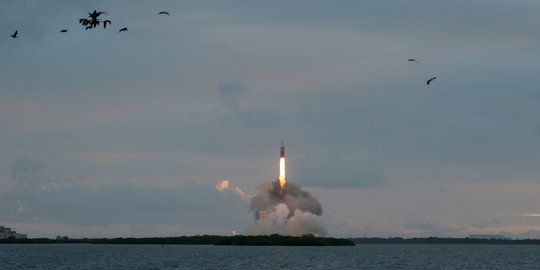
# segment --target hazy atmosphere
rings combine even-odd
[[[0,11],[0,223],[32,237],[97,237],[156,236],[246,233],[255,224],[249,200],[260,191],[261,184],[278,178],[280,144],[283,139],[287,149],[287,179],[312,195],[324,209],[320,218],[329,236],[420,236],[461,237],[473,234],[502,234],[519,238],[540,237],[540,27],[540,1],[464,0],[443,1],[433,0],[356,0],[136,1],[1,0]],[[110,25],[87,30],[78,21],[94,10],[105,12]]]

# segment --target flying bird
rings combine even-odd
[[[14,38],[18,38],[18,30],[16,30],[12,35],[11,33],[11,37]]]
[[[97,17],[98,17],[102,14],[109,15],[105,12],[98,12],[95,10],[91,13],[87,13],[89,14],[89,18],[90,17],[93,19],[97,19]]]
[[[412,58],[408,59],[407,61],[411,62],[415,62],[418,63],[418,61],[416,59]]]
[[[95,9],[92,13],[88,12],[88,18],[81,18],[78,22],[84,26],[85,26],[85,30],[96,28],[102,21],[105,29],[107,24],[111,24],[111,20],[105,20],[103,21],[97,18],[103,14],[107,15],[107,13],[105,12],[97,12]]]
[[[438,77],[435,76],[427,80],[426,84],[428,85],[434,80]]]
[[[62,33],[65,33],[69,31],[67,29],[63,29],[59,31]]]
[[[165,11],[162,11],[157,14],[161,15],[170,15],[169,12]]]
[[[127,29],[129,28],[125,27],[121,29],[120,28],[119,33],[125,31],[129,30]]]

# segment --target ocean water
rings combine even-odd
[[[200,246],[180,245],[170,246],[150,245],[96,245],[84,244],[30,245],[0,245],[0,270],[17,269],[221,269],[382,269],[540,269],[540,246],[476,245],[363,245],[348,247],[260,247],[238,246]]]

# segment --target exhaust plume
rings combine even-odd
[[[285,169],[285,158],[283,157],[280,158],[279,167],[279,178],[278,178],[280,187],[280,191],[282,194],[286,184]]]
[[[280,150],[279,170],[279,173],[278,180],[280,188],[280,192],[282,195],[285,188],[286,183],[285,170],[285,148],[283,140],[282,139]]]
[[[277,181],[264,183],[260,186],[261,192],[251,199],[251,211],[254,213],[256,221],[254,226],[248,232],[248,234],[255,235],[264,235],[277,234],[297,236],[308,234],[320,236],[326,235],[327,232],[319,217],[323,212],[322,208],[318,200],[309,193],[293,183],[289,182],[281,189],[281,183]]]
[[[226,180],[223,180],[216,185],[216,189],[220,191],[223,191],[229,188],[230,183],[229,180],[225,179]]]
[[[231,184],[229,180],[227,179],[221,181],[215,186],[218,191],[223,192],[231,187]],[[243,199],[249,199],[253,197],[252,195],[248,194],[241,189],[239,188],[241,187],[236,186],[233,190],[236,195]]]

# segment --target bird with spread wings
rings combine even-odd
[[[108,14],[105,12],[98,12],[95,10],[92,12],[88,12],[88,18],[80,18],[79,23],[86,27],[85,30],[96,28],[101,23],[103,23],[103,27],[106,28],[107,24],[111,24],[111,20],[101,20],[100,21],[99,16],[103,14],[106,15]]]

